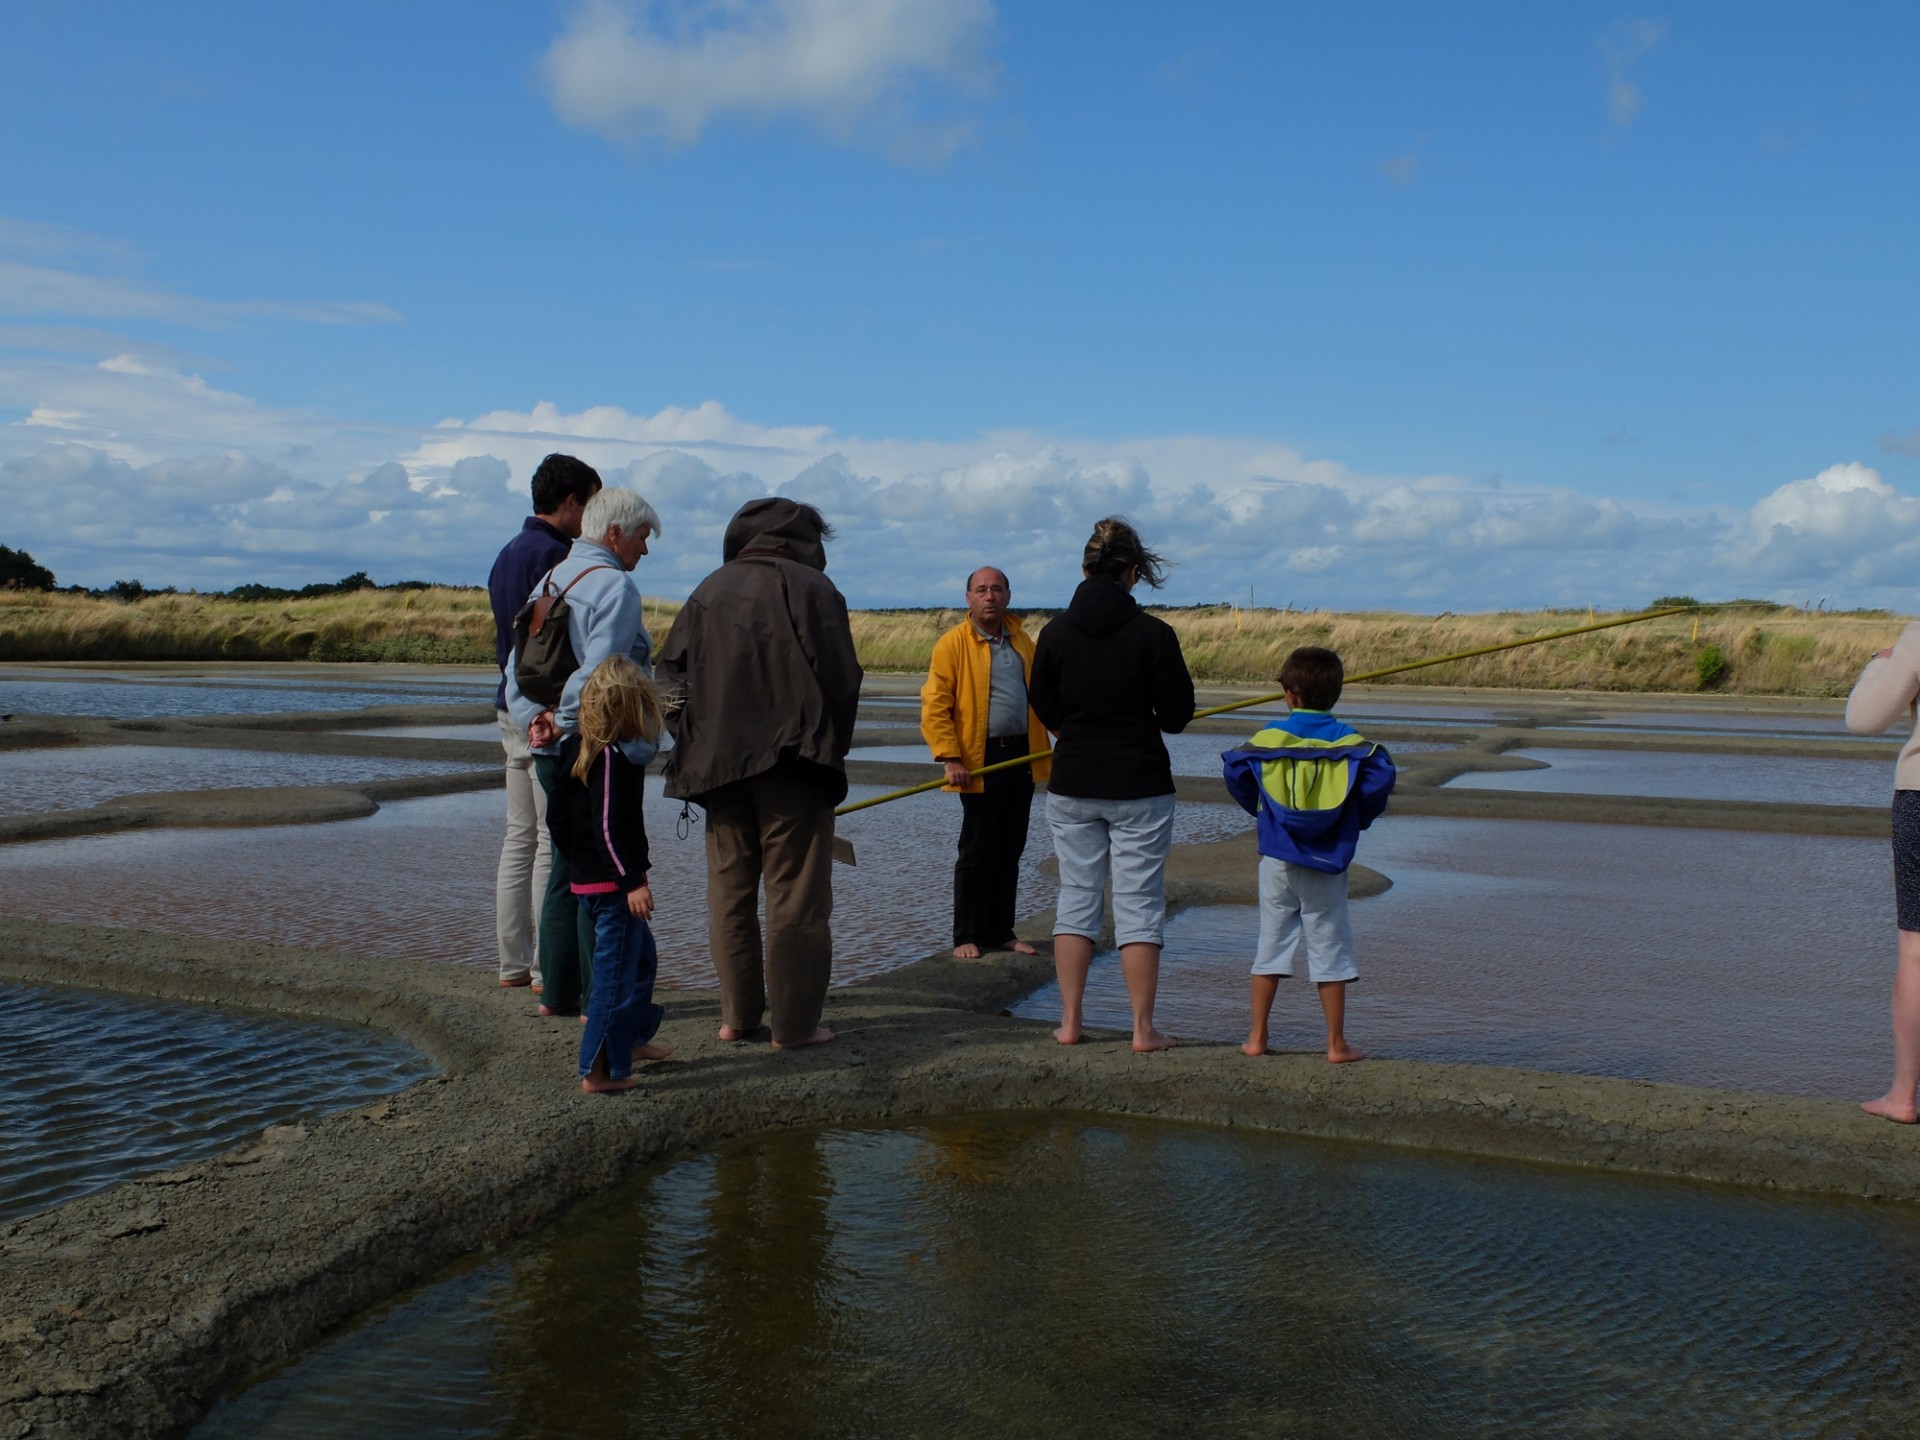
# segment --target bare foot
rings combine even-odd
[[[731,1043],[737,1043],[750,1039],[753,1032],[749,1029],[734,1027],[723,1023],[718,1030],[718,1037],[722,1042]]]
[[[674,1047],[667,1045],[650,1043],[633,1048],[632,1059],[634,1063],[660,1061],[669,1058],[674,1052]]]
[[[537,1014],[543,1018],[564,1018],[570,1015],[580,1014],[576,1011],[568,1011],[549,1007],[543,1003],[538,1007]],[[584,1016],[580,1017],[584,1020]]]
[[[1252,1057],[1259,1057],[1268,1053],[1268,1042],[1264,1037],[1256,1038],[1251,1038],[1240,1047],[1242,1054]]]
[[[792,1049],[829,1043],[835,1039],[835,1032],[823,1026],[819,1026],[810,1035],[801,1040],[784,1042],[776,1040],[772,1041],[774,1049]]]
[[[593,1094],[615,1093],[633,1089],[639,1085],[639,1078],[630,1076],[623,1079],[615,1079],[604,1075],[590,1074],[582,1079],[581,1086],[584,1093]]]
[[[1082,1036],[1081,1030],[1077,1027],[1070,1028],[1063,1025],[1052,1030],[1053,1038],[1062,1045],[1074,1045],[1080,1043]]]
[[[1022,940],[1014,939],[1006,946],[1014,953],[1029,956],[1033,956],[1039,953],[1036,947]]]
[[[980,958],[982,952],[977,944],[969,942],[955,947],[952,952],[954,958],[965,959],[971,959]]]
[[[1903,1104],[1889,1095],[1860,1103],[1860,1107],[1865,1113],[1903,1124],[1915,1124],[1918,1117],[1915,1105],[1911,1097]]]
[[[1131,1047],[1135,1053],[1150,1053],[1173,1048],[1177,1041],[1154,1028],[1148,1031],[1144,1038],[1136,1031]]]
[[[579,1016],[579,1023],[584,1026],[588,1023],[588,1016],[586,1012],[582,1012]]]
[[[500,977],[497,982],[499,988],[511,989],[529,987],[532,983],[531,976],[523,974],[517,977]]]
[[[1334,1064],[1354,1063],[1366,1059],[1365,1054],[1342,1042],[1337,1046],[1329,1046],[1326,1055],[1328,1062]]]

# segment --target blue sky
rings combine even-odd
[[[999,559],[1031,602],[1063,599],[1090,522],[1123,509],[1179,563],[1168,598],[1427,610],[1638,602],[1670,590],[1911,608],[1920,543],[1920,289],[1914,282],[1920,106],[1910,81],[1920,18],[1910,5],[1606,5],[992,4],[985,0],[743,0],[722,4],[119,6],[13,0],[0,27],[0,542],[27,546],[65,580],[219,585],[340,575],[475,581],[513,525],[539,454],[569,448],[655,499],[667,524],[642,583],[681,594],[713,563],[731,506],[772,489],[818,500],[842,526],[833,573],[855,603],[942,602],[978,559]]]

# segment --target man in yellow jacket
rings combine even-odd
[[[1051,762],[1044,760],[981,777],[975,773],[988,765],[1051,748],[1047,730],[1029,708],[1026,689],[1035,649],[1017,617],[1007,611],[1011,588],[1005,573],[990,565],[974,571],[967,583],[968,618],[938,639],[922,693],[921,729],[935,760],[945,764],[947,790],[960,794],[963,815],[954,882],[954,957],[975,958],[991,948],[1034,954],[1034,948],[1014,936],[1014,920],[1020,860],[1025,848],[1035,784],[1046,780]]]

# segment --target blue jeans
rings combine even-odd
[[[659,1029],[665,1011],[652,1000],[658,964],[656,946],[649,924],[630,913],[624,893],[578,896],[582,908],[592,919],[594,942],[592,956],[593,992],[580,1049],[579,1075],[586,1077],[604,1051],[607,1076],[620,1080],[631,1074],[633,1049],[650,1041]]]

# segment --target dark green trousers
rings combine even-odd
[[[570,888],[570,868],[558,841],[552,846],[552,863],[540,913],[538,948],[543,990],[542,1003],[551,1010],[566,1013],[583,1010],[589,1002],[592,979],[593,927],[590,914],[577,901]],[[558,756],[535,754],[532,761],[535,775],[550,799],[562,775]]]

